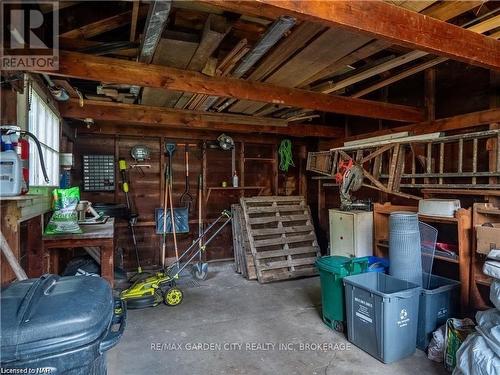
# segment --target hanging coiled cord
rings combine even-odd
[[[293,163],[292,145],[291,141],[289,139],[285,139],[281,141],[278,152],[280,157],[279,169],[287,173],[290,166],[295,166],[294,161]]]

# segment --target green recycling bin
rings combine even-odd
[[[332,329],[340,332],[344,331],[345,314],[344,289],[342,279],[347,276],[354,275],[366,272],[368,265],[368,257],[358,258],[352,258],[340,256],[324,256],[316,260],[316,266],[319,271],[320,275],[322,302],[322,316],[324,323]]]

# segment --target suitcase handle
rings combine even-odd
[[[126,324],[126,320],[127,312],[125,303],[119,298],[115,298],[114,301],[113,317],[109,327],[108,332],[100,344],[99,348],[99,352],[102,354],[112,348],[118,343],[120,339],[123,334]],[[119,328],[113,332],[113,327],[119,323]]]
[[[56,283],[60,276],[48,274],[44,274],[33,283],[28,290],[24,298],[22,303],[19,308],[17,316],[20,324],[28,320],[30,314],[33,307],[43,294],[44,294]]]

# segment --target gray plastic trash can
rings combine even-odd
[[[1,320],[1,359],[0,363],[1,373],[21,374],[88,375],[107,375],[106,352],[118,343],[123,333],[126,322],[126,308],[119,299],[114,299],[110,285],[101,277],[81,276],[60,277],[56,275],[45,275],[37,279],[29,279],[14,283],[2,291],[0,300]]]
[[[366,273],[343,278],[345,290],[348,340],[372,356],[385,363],[391,363],[411,355],[415,352],[418,320],[418,310],[420,289],[418,285],[381,273]]]
[[[417,349],[425,350],[429,343],[433,332],[440,326],[446,323],[448,318],[455,317],[459,307],[459,298],[460,282],[458,281],[439,276],[431,275],[429,288],[421,289],[419,305],[419,318],[417,334]],[[424,275],[424,280],[427,280],[427,275]]]

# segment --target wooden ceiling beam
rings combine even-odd
[[[102,19],[92,23],[61,33],[60,38],[69,38],[88,39],[113,30],[126,25],[131,22],[132,11],[126,11],[116,15]],[[139,18],[145,16],[147,8],[145,7],[139,7]]]
[[[317,93],[301,89],[287,88],[264,83],[246,81],[239,79],[223,77],[208,77],[201,73],[173,68],[164,66],[150,65],[142,63],[89,55],[72,52],[61,51],[59,59],[59,70],[51,72],[52,75],[92,80],[111,83],[118,83],[171,90],[258,101],[307,109],[357,116],[408,122],[414,122],[423,120],[423,111],[418,108],[379,102]]]
[[[216,5],[235,12],[276,18],[282,15],[287,15],[308,21],[318,22],[329,27],[341,27],[352,31],[364,33],[409,48],[419,50],[490,69],[500,69],[500,43],[493,39],[403,8],[380,1],[301,1],[279,0],[232,1],[214,0],[200,0],[201,2]]]
[[[350,96],[352,97],[359,98],[376,90],[413,75],[441,63],[450,60],[441,56],[433,59],[423,62],[411,67],[406,70],[382,80],[361,90]],[[467,29],[476,32],[483,32],[490,31],[495,28],[500,22],[500,15],[498,15],[470,27]],[[489,35],[497,40],[500,36],[500,33],[497,35]]]
[[[285,120],[257,118],[249,116],[215,113],[158,107],[86,100],[81,108],[78,100],[71,99],[67,102],[59,102],[59,110],[62,117],[76,119],[91,118],[97,121],[112,121],[118,124],[131,124],[145,126],[153,126],[159,129],[180,129],[203,130],[212,130],[241,133],[267,133],[299,137],[310,137],[337,138],[344,135],[343,129],[330,126],[306,124],[287,124]]]
[[[413,10],[421,13],[433,18],[443,21],[447,21],[478,6],[484,2],[481,0],[476,1],[444,2],[440,2],[429,7],[424,1],[419,1],[407,2],[400,5],[405,8],[411,6]],[[388,48],[393,44],[384,40],[373,40],[373,41],[341,59],[335,62],[302,84],[302,86],[308,85],[322,79],[331,76],[350,65],[374,55],[375,54]],[[414,7],[418,5],[418,9]]]
[[[381,130],[349,137],[345,138],[344,142],[374,137],[401,132],[409,132],[414,135],[425,134],[437,132],[441,132],[464,129],[483,125],[487,125],[500,122],[500,108],[495,108],[482,111],[474,112],[442,119],[422,122],[414,124]]]

